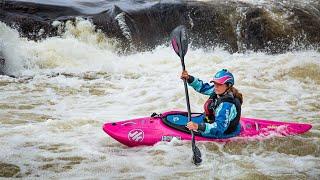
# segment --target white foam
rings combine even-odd
[[[186,109],[183,83],[180,78],[181,68],[180,60],[171,47],[159,46],[153,51],[122,56],[117,55],[106,37],[98,40],[101,34],[97,33],[89,21],[79,20],[77,24],[69,26],[67,32],[61,37],[53,37],[38,42],[30,41],[19,37],[18,33],[1,23],[0,27],[1,47],[8,62],[8,72],[19,75],[32,75],[16,79],[0,76],[1,93],[0,100],[1,125],[0,130],[0,160],[18,165],[22,168],[22,177],[63,178],[133,178],[157,179],[171,177],[181,178],[190,177],[215,177],[223,179],[230,177],[242,177],[243,172],[275,177],[282,173],[288,173],[297,171],[298,175],[304,174],[308,177],[312,178],[319,174],[319,159],[313,151],[306,156],[291,155],[263,148],[259,149],[260,154],[229,154],[222,144],[216,151],[215,144],[197,144],[203,154],[204,162],[200,167],[194,167],[191,161],[192,152],[190,142],[160,143],[152,147],[127,148],[118,143],[102,131],[102,123],[139,117],[148,116],[153,112],[161,112],[172,109]],[[320,86],[318,77],[314,77],[311,72],[318,72],[320,53],[315,51],[303,51],[274,55],[259,53],[231,54],[217,47],[212,53],[201,49],[189,49],[185,59],[186,67],[189,73],[206,81],[210,80],[215,72],[223,68],[227,68],[234,73],[237,87],[244,95],[243,116],[291,121],[310,122],[317,126],[319,117],[317,106]],[[189,89],[192,112],[200,112],[207,97]],[[311,148],[319,148],[318,137],[307,137],[304,142],[309,142]],[[298,67],[305,71],[305,77],[294,73]],[[71,157],[82,157],[82,160],[76,160]],[[253,164],[253,171],[248,164]],[[72,169],[65,168],[69,164]]]

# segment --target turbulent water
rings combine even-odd
[[[225,144],[213,143],[197,143],[203,155],[204,160],[201,166],[195,167],[191,162],[192,151],[190,142],[180,141],[162,142],[151,147],[129,148],[119,143],[103,132],[102,123],[138,117],[148,116],[153,112],[161,112],[173,109],[186,109],[183,84],[180,79],[181,67],[179,59],[170,46],[160,46],[151,52],[137,53],[129,55],[117,55],[116,50],[116,42],[94,31],[94,26],[88,21],[80,20],[75,26],[69,25],[66,32],[59,37],[54,37],[35,42],[19,37],[19,33],[0,22],[0,48],[6,60],[6,73],[19,77],[0,76],[0,162],[20,166],[20,171],[15,177],[32,178],[80,178],[89,179],[93,178],[112,179],[206,179],[210,178],[225,179],[318,179],[320,175],[320,63],[320,52],[310,50],[274,55],[250,52],[242,54],[231,54],[218,48],[214,52],[201,49],[189,49],[185,59],[188,72],[206,81],[219,69],[227,68],[235,74],[236,86],[244,95],[243,116],[278,120],[288,122],[300,122],[313,124],[311,131],[303,135],[280,138],[273,137],[264,141],[235,142]],[[207,97],[189,89],[192,111],[200,112]]]

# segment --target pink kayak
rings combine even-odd
[[[191,140],[191,135],[184,126],[187,121],[187,112],[179,111],[169,111],[153,117],[146,117],[122,121],[116,122],[106,123],[102,126],[104,131],[113,138],[123,144],[131,147],[145,145],[153,145],[158,142],[163,141],[171,141],[173,137],[182,140]],[[241,125],[241,133],[236,137],[224,139],[218,139],[202,137],[199,133],[195,137],[195,141],[207,141],[224,142],[242,139],[265,139],[271,136],[284,136],[301,134],[306,132],[312,128],[312,125],[308,124],[283,122],[242,117],[240,121]],[[204,116],[200,113],[194,113],[192,116],[192,121],[197,122],[201,122]]]

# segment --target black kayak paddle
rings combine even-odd
[[[188,37],[186,29],[186,27],[182,25],[181,25],[177,27],[171,32],[171,41],[173,48],[177,54],[180,58],[182,67],[182,70],[185,71],[185,68],[184,57],[187,52],[188,48]],[[191,129],[192,141],[193,161],[195,165],[200,165],[201,161],[202,163],[201,153],[198,147],[196,146],[194,133]],[[187,105],[188,115],[188,122],[192,121],[191,120],[191,113],[189,100],[188,89],[186,79],[183,79],[184,83],[185,92]]]

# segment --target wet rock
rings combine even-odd
[[[292,12],[293,10],[293,14],[288,18],[292,21],[297,23],[292,23],[292,27],[300,34],[305,38],[304,40],[304,44],[309,43],[310,45],[315,44],[319,44],[320,40],[320,33],[319,29],[320,25],[320,1],[318,1],[318,6],[314,7],[308,7],[308,6],[304,8],[298,7],[293,7]]]
[[[106,35],[108,37],[116,38],[118,40],[121,51],[128,51],[132,42],[131,37],[131,31],[124,28],[126,27],[125,23],[130,21],[127,20],[128,18],[124,11],[117,6],[115,5],[109,9],[100,13],[91,16],[93,22],[96,26],[99,29],[103,30],[103,31]],[[119,21],[124,21],[124,26],[123,24],[122,30],[119,24]],[[128,31],[126,37],[126,35],[123,31]]]
[[[20,171],[20,168],[17,166],[12,164],[2,163],[0,161],[0,177],[13,177],[17,176]]]
[[[274,53],[279,53],[291,50],[311,47],[315,47],[319,46],[320,40],[320,32],[317,27],[320,27],[320,14],[312,13],[312,8],[308,11],[301,7],[293,7],[290,11],[288,17],[284,19],[278,19],[273,16],[285,16],[280,13],[289,13],[277,10],[272,14],[266,10],[261,8],[256,8],[250,9],[247,13],[242,25],[244,27],[242,31],[243,33],[243,41],[246,50],[252,50],[257,51],[262,50]]]
[[[116,37],[122,42],[126,42],[125,47],[131,46],[136,50],[144,50],[152,49],[158,45],[168,42],[170,33],[177,25],[183,24],[187,26],[189,30],[189,34],[193,46],[198,47],[213,48],[217,46],[222,46],[230,52],[243,52],[247,50],[260,51],[264,51],[272,53],[279,53],[308,46],[318,46],[320,42],[320,35],[317,29],[320,25],[319,5],[310,5],[310,7],[304,7],[294,4],[274,4],[270,7],[266,7],[239,2],[229,1],[225,2],[215,1],[213,2],[189,2],[169,3],[163,2],[145,6],[139,10],[116,6],[100,14],[93,15],[93,22],[100,28],[110,37]]]
[[[139,10],[125,9],[115,6],[109,11],[103,12],[102,14],[93,16],[93,22],[105,32],[107,32],[110,27],[115,27],[112,33],[107,35],[117,34],[117,38],[124,40],[130,43],[134,49],[139,51],[152,49],[158,45],[169,42],[170,34],[173,29],[178,25],[183,24],[187,26],[189,30],[189,35],[193,46],[200,47],[211,47],[220,44],[224,44],[227,49],[233,52],[237,51],[237,39],[231,22],[228,17],[222,15],[223,11],[231,12],[236,10],[233,6],[219,4],[218,8],[216,4],[211,3],[211,4],[199,2],[190,2],[186,3],[156,3]],[[101,17],[112,17],[108,19],[106,24],[101,23]]]
[[[243,31],[244,37],[243,43],[245,44],[247,50],[255,50],[253,51],[263,50],[270,51],[275,53],[278,52],[282,52],[289,49],[290,44],[293,39],[293,31],[291,28],[284,26],[281,22],[277,21],[271,17],[266,11],[260,8],[250,9],[246,14],[246,17],[243,23],[243,27],[244,27]]]
[[[319,47],[320,41],[320,32],[317,27],[320,27],[320,2],[316,1],[312,1],[304,3],[297,1],[272,1],[262,4],[257,3],[255,4],[245,3],[241,1],[184,1],[180,2],[174,1],[164,1],[158,2],[150,1],[136,1],[124,2],[120,1],[114,2],[109,1],[84,3],[71,6],[58,4],[54,5],[49,5],[32,2],[16,2],[7,0],[2,5],[2,10],[0,13],[0,20],[18,29],[22,36],[32,39],[40,39],[49,36],[55,36],[60,34],[57,26],[51,26],[55,20],[63,21],[72,20],[79,16],[90,20],[110,38],[115,38],[119,43],[119,51],[121,52],[150,50],[161,44],[169,43],[169,37],[170,33],[176,26],[183,24],[187,26],[189,30],[189,35],[193,46],[212,49],[219,45],[231,52],[243,52],[248,50],[259,51],[263,51],[273,53],[279,53],[296,49]],[[90,13],[84,9],[90,9]]]
[[[16,28],[20,33],[23,36],[33,40],[36,40],[50,36],[57,36],[57,27],[52,26],[52,22],[55,20],[65,20],[74,19],[75,16],[79,16],[81,14],[71,8],[60,6],[39,4],[35,3],[28,2],[4,1],[2,1],[2,11],[0,11],[0,20],[5,23],[12,27]]]

